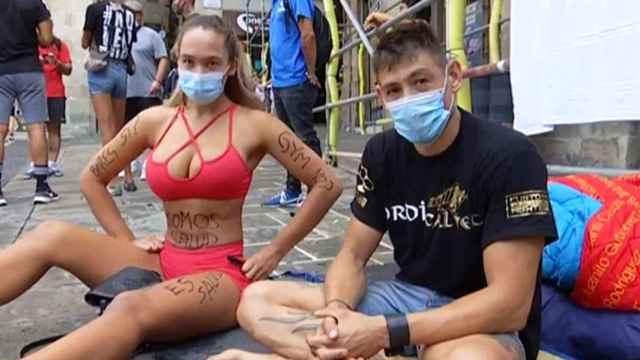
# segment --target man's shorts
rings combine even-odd
[[[117,99],[126,99],[127,87],[127,78],[126,63],[119,61],[114,61],[110,60],[104,68],[98,71],[88,71],[88,78],[89,90],[91,95],[111,95],[112,98]]]
[[[24,124],[27,125],[42,123],[47,120],[47,105],[45,81],[43,73],[39,72],[24,73],[0,75],[0,124],[7,124],[12,112],[14,101],[18,100],[21,109]]]
[[[47,100],[48,106],[49,122],[62,124],[66,123],[66,98],[48,98]]]
[[[367,292],[358,306],[358,311],[371,316],[401,314],[413,313],[441,307],[455,300],[427,288],[418,286],[397,280],[390,281],[381,281],[369,282]],[[526,359],[524,346],[516,333],[505,333],[503,334],[491,334],[501,343],[511,343],[517,348],[521,359]]]
[[[152,107],[162,105],[162,101],[160,98],[150,97],[131,97],[127,98],[126,105],[126,116],[125,121],[127,122],[131,120],[136,117],[139,113]]]

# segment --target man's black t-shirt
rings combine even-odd
[[[38,58],[38,37],[36,31],[38,24],[50,18],[50,14],[48,10],[41,0],[0,0],[0,75],[30,72],[42,72],[42,67]]]
[[[88,6],[86,12],[84,30],[93,34],[93,39],[98,51],[104,53],[108,53],[109,59],[125,61],[130,55],[132,45],[136,40],[136,34],[139,26],[136,22],[135,15],[133,11],[125,6],[108,1]]]
[[[551,241],[557,236],[546,188],[547,174],[545,165],[533,144],[524,136],[510,129],[482,120],[462,111],[460,131],[453,144],[443,153],[434,157],[425,157],[418,154],[413,145],[393,130],[374,136],[367,144],[359,171],[355,199],[350,206],[356,219],[382,232],[388,231],[394,247],[394,258],[400,268],[397,279],[428,288],[457,299],[487,286],[483,264],[483,250],[492,243],[526,237],[539,236]],[[540,315],[540,277],[527,326],[520,334],[529,358],[535,358],[539,347]]]

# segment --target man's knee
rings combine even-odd
[[[456,341],[438,344],[432,346],[423,351],[419,360],[443,359],[450,360],[515,360],[521,359],[521,354],[516,348],[507,348],[489,338],[483,336],[462,342]]]

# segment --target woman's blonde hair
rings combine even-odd
[[[182,27],[172,50],[172,54],[175,59],[178,59],[184,35],[191,30],[198,28],[215,32],[223,36],[226,50],[229,57],[228,61],[236,66],[236,71],[234,75],[228,76],[225,86],[225,95],[232,101],[243,106],[256,109],[262,109],[262,105],[255,95],[255,85],[251,79],[247,67],[246,61],[243,60],[242,51],[240,42],[235,33],[219,16],[213,15],[195,15],[188,20]],[[186,97],[178,86],[169,101],[169,105],[175,107],[184,105]]]

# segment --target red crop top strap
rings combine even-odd
[[[231,129],[233,121],[232,121],[235,104],[233,104],[216,116],[194,134],[192,129],[187,120],[184,107],[179,107],[172,121],[156,144],[156,147],[162,141],[169,130],[174,124],[178,116],[182,119],[190,138],[171,155],[165,162],[169,161],[186,148],[193,144],[200,160],[204,162],[204,159],[200,149],[196,142],[197,138],[216,122],[220,118],[225,114],[230,113],[229,129]],[[229,141],[231,141],[231,137],[229,137]]]
[[[156,142],[153,147],[155,149],[165,137],[168,132],[173,126],[177,119],[179,115],[183,110],[182,106],[181,106],[179,107],[178,107],[169,124],[165,129],[161,136]]]
[[[233,106],[232,104],[228,110],[229,112],[228,134],[228,143],[230,147],[232,144],[232,138],[236,109],[237,111],[237,107],[234,103]]]
[[[199,130],[195,133],[193,133],[192,129],[187,120],[186,116],[183,111],[181,116],[186,126],[192,141],[194,141],[198,138],[209,128],[219,120],[223,116],[228,113],[230,114],[230,120],[229,124],[231,124],[233,113],[235,108],[235,104],[232,104],[226,109],[212,119],[205,125]]]
[[[187,131],[189,136],[189,140],[172,155],[171,158],[173,157],[183,150],[183,149],[192,144],[194,145],[196,152],[201,162],[205,160],[204,159],[199,147],[196,143],[197,137],[213,123],[217,118],[215,118],[204,126],[198,133],[198,135],[194,135],[193,131],[187,120],[187,119],[185,114],[183,110],[180,115],[181,119],[182,119]]]

